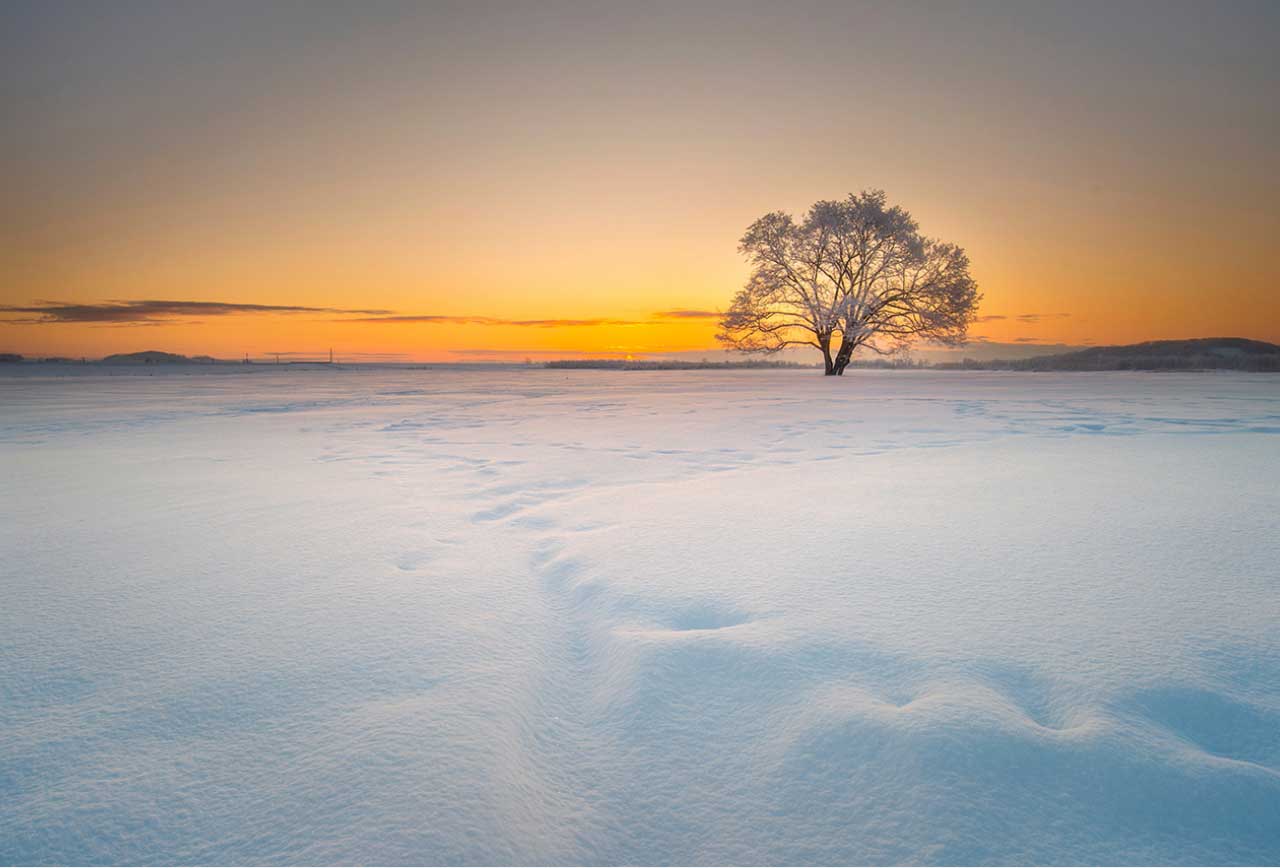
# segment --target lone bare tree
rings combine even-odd
[[[842,375],[856,349],[862,346],[882,354],[899,351],[918,338],[949,345],[963,343],[981,297],[969,272],[968,258],[960,247],[921,236],[916,221],[900,207],[887,207],[884,191],[865,191],[841,201],[822,201],[813,205],[801,223],[781,211],[770,213],[751,224],[739,245],[752,267],[751,276],[721,318],[718,339],[733,350],[772,354],[790,346],[813,346],[822,352],[826,375]]]

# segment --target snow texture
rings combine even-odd
[[[1265,375],[862,372],[834,381],[807,371],[618,373],[531,370],[176,368],[161,372],[25,366],[0,376],[0,858],[4,863],[1280,863],[1280,378]]]

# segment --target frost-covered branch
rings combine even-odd
[[[903,208],[888,206],[883,191],[867,191],[840,201],[816,202],[800,223],[781,211],[768,214],[750,225],[739,246],[753,269],[745,287],[737,293],[721,321],[717,338],[729,347],[746,352],[775,353],[790,346],[812,345],[823,353],[826,373],[841,375],[860,346],[880,353],[897,351],[918,338],[951,345],[964,341],[980,298],[965,252],[959,246],[921,237],[915,220]]]

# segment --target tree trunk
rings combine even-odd
[[[850,363],[852,354],[857,345],[855,341],[852,341],[842,336],[841,345],[832,364],[833,369],[831,372],[838,376],[842,376],[848,364]]]
[[[830,340],[828,338],[824,340],[820,340],[820,347],[823,354],[824,362],[824,376],[830,376],[834,374],[834,365],[830,350]]]

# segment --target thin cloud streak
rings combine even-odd
[[[362,323],[409,323],[473,325],[491,325],[504,324],[503,320],[488,317],[448,315],[401,315],[391,314],[385,315],[338,319],[333,321],[339,322]]]
[[[656,312],[653,316],[662,319],[718,319],[723,315],[716,311],[683,309]]]
[[[1070,317],[1072,315],[1067,313],[1041,314],[1037,313],[1015,315],[1011,318],[1020,323],[1032,324],[1047,320],[1061,319]],[[983,315],[975,318],[974,322],[982,323],[1007,320],[1011,317],[1007,315]]]
[[[337,321],[367,323],[405,323],[504,326],[543,328],[612,326],[643,326],[660,325],[665,320],[700,319],[717,319],[722,315],[715,311],[691,309],[676,309],[653,313],[650,320],[632,320],[612,318],[583,318],[579,319],[557,318],[519,320],[476,315],[403,314],[347,318]]]
[[[391,311],[372,309],[348,309],[310,306],[175,300],[114,300],[98,303],[76,303],[42,300],[28,306],[0,306],[0,313],[23,314],[27,316],[1,320],[7,324],[38,325],[69,323],[91,323],[125,325],[149,325],[166,324],[168,318],[187,316],[223,316],[245,314],[283,314],[314,313],[375,315],[392,313]]]
[[[597,326],[642,326],[654,324],[647,321],[637,321],[614,319],[546,319],[542,320],[507,321],[505,324],[524,327],[535,327],[539,328]]]
[[[1019,315],[1014,318],[1021,323],[1036,323],[1047,320],[1067,318],[1072,315],[1068,313],[1046,314],[1031,313]]]
[[[410,323],[522,327],[541,328],[615,326],[645,326],[657,324],[652,321],[644,321],[604,318],[572,319],[541,319],[517,320],[483,316],[445,315],[391,315],[365,317],[337,320],[343,322],[370,323]]]

